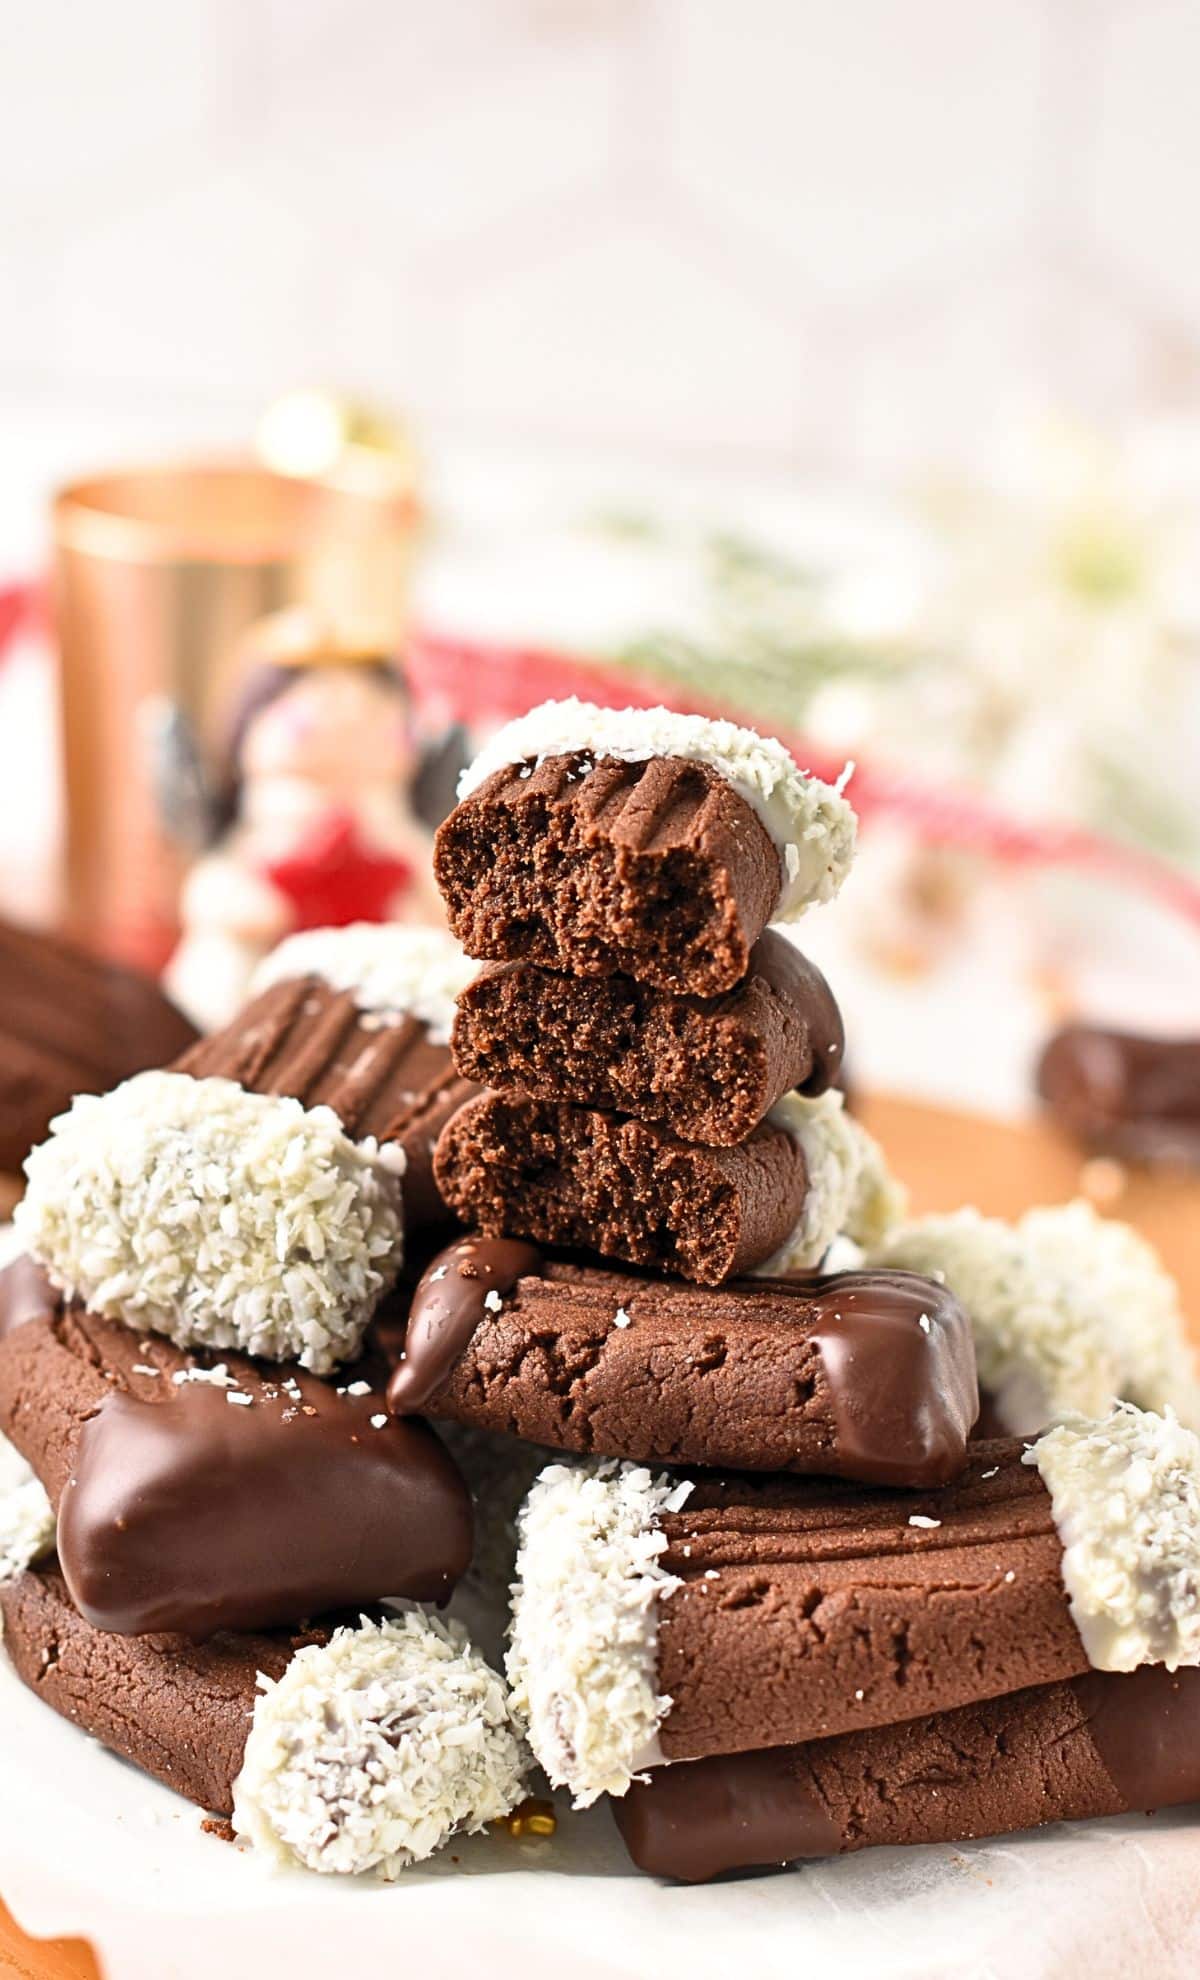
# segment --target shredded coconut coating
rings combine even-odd
[[[1119,1397],[1153,1409],[1169,1405],[1188,1421],[1200,1422],[1195,1370],[1185,1341],[1176,1288],[1150,1246],[1126,1225],[1099,1217],[1086,1202],[1031,1211],[1013,1225],[968,1209],[911,1223],[874,1251],[873,1262],[937,1276],[951,1287],[971,1318],[981,1387],[991,1394],[1001,1420],[1013,1434],[1030,1434],[1067,1411],[1098,1417]]]
[[[853,860],[857,821],[853,809],[839,790],[801,771],[782,743],[728,721],[675,713],[664,708],[611,710],[575,698],[545,702],[501,729],[461,774],[458,799],[466,798],[498,770],[514,764],[584,751],[598,759],[643,762],[656,757],[676,757],[707,764],[724,778],[752,808],[780,852],[783,881],[775,919],[796,921],[810,905],[830,901],[839,891]]]
[[[432,1043],[448,1045],[458,996],[478,971],[447,931],[422,926],[358,923],[343,927],[311,929],[288,937],[260,964],[251,982],[252,995],[275,984],[315,975],[334,990],[351,993],[359,1009],[395,1019],[411,1016],[426,1026]]]
[[[1091,1665],[1100,1670],[1128,1673],[1143,1664],[1163,1663],[1169,1670],[1200,1665],[1200,1438],[1169,1413],[1164,1417],[1123,1403],[1102,1423],[1073,1416],[1044,1435],[1023,1459],[1038,1468],[1051,1496],[1054,1518],[1064,1545],[1063,1577],[1073,1617]]]
[[[757,1270],[756,1276],[769,1277],[816,1268],[836,1239],[843,1237],[861,1246],[878,1245],[904,1214],[906,1198],[900,1185],[891,1177],[880,1146],[845,1109],[842,1094],[834,1089],[813,1100],[791,1093],[776,1104],[767,1118],[793,1135],[803,1151],[807,1175],[807,1189],[800,1220],[783,1246]]]
[[[0,1583],[12,1579],[54,1548],[56,1531],[55,1517],[45,1492],[31,1469],[7,1440],[0,1436]]]
[[[163,1334],[182,1347],[236,1348],[272,1360],[295,1360],[320,1375],[357,1354],[369,1318],[402,1264],[401,1150],[350,1142],[330,1108],[305,1109],[294,1099],[249,1094],[231,1081],[147,1071],[102,1097],[79,1097],[26,1162],[27,1192],[16,1214],[21,1237],[61,1288],[100,1315]]]
[[[534,1753],[553,1785],[570,1787],[577,1807],[588,1807],[601,1794],[624,1795],[636,1771],[657,1757],[657,1731],[672,1701],[659,1693],[657,1678],[657,1619],[659,1603],[681,1585],[658,1562],[667,1540],[656,1523],[662,1511],[680,1506],[691,1487],[654,1478],[643,1466],[602,1462],[573,1466],[553,1464],[541,1473],[521,1510],[507,1669],[516,1708],[525,1716]]]
[[[263,1693],[256,1706],[234,1797],[234,1828],[279,1862],[327,1874],[371,1873],[391,1881],[407,1866],[430,1856],[456,1833],[474,1833],[507,1814],[522,1799],[528,1760],[502,1680],[471,1645],[461,1628],[413,1607],[397,1618],[337,1630],[328,1644],[299,1650],[276,1684],[260,1677]]]

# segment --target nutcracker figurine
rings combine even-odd
[[[412,809],[412,782],[417,763],[406,680],[399,663],[378,651],[340,642],[312,612],[294,609],[256,625],[238,659],[239,684],[222,749],[212,843],[184,882],[181,903],[183,935],[164,977],[171,996],[205,1030],[226,1022],[242,1001],[256,963],[284,936],[296,930],[366,920],[439,921],[442,916],[430,869],[430,834]]]

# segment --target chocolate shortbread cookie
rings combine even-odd
[[[744,1140],[783,1094],[793,1088],[814,1096],[838,1081],[845,1039],[840,1014],[824,977],[785,936],[769,929],[754,946],[745,978],[722,997],[707,999],[660,990],[627,976],[574,978],[524,961],[488,965],[459,998],[451,1045],[460,1071],[484,1087],[516,1087],[536,1097],[612,1110],[665,1124],[680,1138],[724,1147]]]
[[[398,1617],[250,1635],[222,1633],[201,1646],[169,1635],[124,1637],[102,1634],[78,1615],[58,1572],[51,1567],[0,1588],[5,1646],[23,1683],[60,1714],[201,1807],[232,1817],[235,1831],[283,1866],[394,1878],[407,1864],[430,1855],[457,1831],[475,1832],[508,1813],[523,1793],[527,1759],[502,1683],[461,1631],[413,1609]]]
[[[807,1740],[894,1722],[1102,1669],[1200,1665],[1200,1439],[1174,1421],[1123,1407],[1102,1422],[1061,1425],[1027,1451],[1018,1440],[975,1445],[963,1478],[936,1494],[892,1494],[773,1478],[659,1479],[631,1465],[552,1466],[541,1475],[523,1508],[509,1669],[541,1765],[586,1804],[602,1791],[620,1794],[645,1766]]]
[[[1037,1090],[1055,1121],[1090,1148],[1128,1160],[1154,1164],[1200,1166],[1200,1038],[1165,1039],[1077,1023],[1064,1026],[1047,1042],[1036,1071]]]
[[[710,1285],[751,1269],[774,1275],[812,1269],[840,1233],[862,1244],[880,1243],[904,1205],[874,1141],[844,1111],[841,1094],[827,1092],[814,1101],[789,1093],[743,1143],[729,1149],[684,1142],[652,1123],[509,1092],[486,1094],[466,1105],[444,1128],[434,1160],[440,1192],[462,1218],[489,1235],[511,1235],[594,1250],[626,1263],[653,1267]]]
[[[58,1514],[59,1558],[73,1597],[84,1616],[103,1629],[131,1634],[168,1630],[203,1636],[224,1629],[259,1628],[389,1596],[444,1600],[471,1559],[470,1495],[448,1454],[424,1422],[397,1423],[386,1414],[380,1369],[365,1364],[325,1383],[295,1367],[267,1366],[233,1354],[219,1362],[95,1316],[46,1289],[41,1302],[26,1263],[0,1274],[0,1313],[8,1309],[10,1323],[0,1329],[0,1428],[35,1470]]]
[[[1098,1673],[894,1725],[797,1746],[775,1748],[656,1769],[611,1805],[618,1828],[635,1866],[649,1873],[695,1883],[735,1869],[772,1865],[877,1847],[972,1841],[1067,1820],[1140,1812],[1200,1800],[1200,1671],[1152,1667],[1128,1674]]]
[[[233,1784],[239,1772],[258,1694],[257,1673],[278,1681],[298,1648],[328,1641],[328,1630],[316,1627],[237,1635],[220,1633],[199,1644],[177,1634],[122,1636],[98,1629],[77,1611],[60,1570],[51,1567],[28,1572],[0,1588],[4,1646],[22,1682],[56,1712],[202,1808],[227,1816],[233,1810]]]
[[[485,1094],[463,1106],[442,1131],[433,1166],[440,1193],[461,1219],[490,1235],[516,1234],[552,1244],[580,1245],[632,1264],[652,1266],[712,1285],[762,1263],[779,1250],[800,1219],[809,1184],[803,1152],[788,1131],[764,1121],[740,1146],[726,1149],[687,1143],[651,1123],[508,1092]]]
[[[451,938],[438,930],[385,925],[309,931],[282,944],[256,974],[253,999],[232,1023],[185,1054],[174,1068],[197,1077],[226,1077],[257,1093],[295,1097],[307,1107],[330,1105],[350,1137],[400,1144],[406,1157],[403,1191],[407,1233],[451,1221],[433,1180],[432,1153],[443,1124],[477,1089],[456,1071],[448,1047],[454,995],[470,979],[471,967]]]
[[[76,1092],[102,1092],[133,1073],[173,1060],[197,1037],[194,1028],[151,981],[126,968],[92,956],[67,941],[0,921],[0,1172],[18,1171],[31,1147],[45,1136],[50,1120],[67,1106]]]
[[[545,704],[500,732],[463,775],[459,805],[437,832],[434,869],[454,930],[470,954],[490,960],[526,960],[583,975],[625,974],[670,990],[711,997],[729,989],[745,974],[752,946],[769,920],[790,918],[835,893],[853,857],[854,815],[840,793],[800,772],[781,745],[732,724],[670,714],[664,709],[611,711],[573,701]]]
[[[934,1282],[904,1273],[868,1272],[794,1279],[749,1280],[714,1291],[542,1258],[531,1245],[508,1239],[468,1238],[442,1252],[426,1270],[413,1296],[402,1358],[389,1386],[389,1406],[402,1413],[418,1411],[574,1452],[639,1460],[829,1475],[914,1488],[939,1485],[961,1471],[978,1403],[969,1322],[956,1301]]]

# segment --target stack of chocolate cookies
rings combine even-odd
[[[460,1073],[486,1088],[442,1129],[434,1170],[445,1199],[483,1234],[448,1248],[419,1283],[389,1401],[587,1456],[545,1468],[522,1508],[508,1670],[538,1760],[583,1806],[607,1793],[635,1863],[682,1879],[889,1842],[942,1841],[1196,1797],[1200,1784],[1200,1441],[1172,1419],[1130,1407],[1053,1432],[1028,1451],[1013,1437],[965,1445],[979,1408],[969,1323],[978,1316],[998,1427],[1037,1428],[1084,1393],[1104,1413],[1118,1394],[1156,1405],[1194,1399],[1178,1312],[1159,1266],[1131,1234],[1074,1210],[1036,1213],[1016,1229],[963,1216],[904,1228],[878,1154],[831,1093],[844,1039],[829,987],[768,920],[805,903],[798,872],[821,875],[814,899],[840,878],[838,795],[778,781],[747,740],[701,723],[567,707],[542,709],[498,736],[439,835],[435,866],[456,934],[487,966],[460,998],[451,1044]],[[813,1275],[838,1233],[868,1248],[869,1269]],[[557,1244],[620,1261],[619,1271],[539,1249]],[[804,863],[785,835],[805,813]],[[1105,1326],[1105,1296],[1127,1316]]]
[[[836,1091],[843,1027],[828,985],[777,925],[836,893],[852,858],[855,821],[842,794],[801,774],[780,746],[728,724],[565,703],[510,725],[471,768],[437,843],[437,873],[458,938],[395,929],[318,931],[283,946],[235,1023],[176,1062],[74,1106],[30,1159],[19,1230],[28,1253],[0,1277],[0,1426],[35,1469],[44,1498],[0,1501],[0,1603],[13,1665],[44,1700],[289,1864],[391,1876],[456,1833],[517,1816],[533,1760],[582,1807],[607,1796],[635,1864],[685,1880],[878,1844],[942,1841],[1200,1798],[1200,1437],[1200,1405],[1171,1282],[1134,1234],[1074,1206],[1004,1224],[965,1213],[908,1224],[881,1155]],[[457,1587],[505,1612],[507,1686],[461,1629],[433,1612]],[[1023,1434],[979,1437],[981,1375],[991,1427]]]
[[[468,772],[472,787],[438,834],[434,865],[455,934],[488,966],[459,1000],[452,1045],[459,1072],[488,1089],[455,1116],[440,1138],[435,1171],[442,1196],[465,1221],[492,1235],[517,1233],[713,1287],[748,1271],[814,1267],[840,1229],[867,1236],[882,1206],[876,1150],[841,1112],[842,1018],[823,976],[769,921],[834,891],[850,862],[854,818],[841,794],[800,776],[778,748],[726,725],[626,711],[622,717],[551,705],[508,730],[491,752],[516,759]]]

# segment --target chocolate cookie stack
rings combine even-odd
[[[770,925],[833,895],[852,855],[853,819],[842,795],[800,774],[781,747],[729,725],[570,704],[546,707],[500,735],[471,772],[437,845],[437,874],[476,973],[448,937],[395,929],[318,931],[283,946],[237,1022],[175,1063],[75,1105],[31,1158],[19,1232],[30,1254],[0,1276],[0,1422],[41,1480],[42,1504],[0,1498],[0,1601],[8,1656],[36,1695],[286,1863],[391,1876],[456,1833],[516,1815],[532,1754],[580,1806],[607,1795],[635,1864],[680,1879],[885,1843],[933,1842],[1200,1798],[1200,1439],[1172,1411],[1200,1412],[1173,1288],[1141,1240],[1077,1207],[1032,1212],[1013,1226],[965,1213],[904,1225],[881,1156],[835,1092],[842,1024],[821,975]],[[510,1613],[507,1688],[459,1628],[428,1612],[458,1586]],[[469,1224],[421,1270],[410,1249],[454,1212]],[[977,1441],[977,1352],[990,1412],[1005,1430],[1047,1432]],[[822,1271],[839,1236],[866,1253],[854,1270]],[[525,1503],[505,1548],[516,1474]]]
[[[1136,1240],[1075,1213],[1040,1212],[1017,1228],[951,1220],[901,1231],[879,1157],[829,1090],[843,1051],[840,1020],[826,984],[767,920],[834,891],[852,844],[838,794],[814,788],[752,736],[656,713],[614,716],[574,705],[540,710],[503,733],[467,776],[461,804],[440,831],[435,865],[456,934],[487,966],[460,998],[452,1042],[459,1071],[489,1089],[448,1121],[434,1159],[442,1195],[483,1234],[448,1247],[417,1286],[390,1404],[542,1441],[592,1461],[546,1468],[522,1509],[508,1670],[539,1761],[584,1806],[606,1792],[636,1864],[681,1878],[884,1843],[943,1840],[1189,1798],[1199,1794],[1200,1441],[1171,1421],[1133,1409],[1044,1438],[1029,1455],[1011,1438],[965,1446],[979,1407],[959,1284],[978,1316],[1000,1419],[1087,1388],[1103,1410],[1123,1380],[1157,1403],[1182,1392],[1179,1323]],[[804,1278],[840,1232],[878,1252],[874,1270]],[[1122,1286],[1139,1317],[1123,1349],[1105,1339],[1097,1288]],[[1147,1488],[1141,1535],[1110,1488],[1133,1462]],[[557,1243],[643,1268],[642,1276],[540,1251]]]
[[[540,709],[499,738],[439,836],[434,860],[455,931],[487,965],[459,996],[450,1045],[460,1075],[485,1087],[442,1128],[433,1165],[442,1197],[478,1233],[435,1258],[416,1289],[389,1394],[390,1405],[588,1455],[832,1475],[913,1486],[938,1484],[960,1470],[977,1404],[969,1328],[960,1306],[929,1281],[889,1269],[818,1280],[810,1274],[839,1234],[870,1242],[890,1229],[899,1202],[879,1152],[832,1089],[844,1051],[841,1017],[823,976],[767,918],[799,910],[835,889],[849,863],[855,823],[842,795],[801,775],[779,746],[728,725],[574,706]]]
[[[780,747],[736,728],[652,711],[614,713],[553,703],[510,727],[468,774],[466,796],[438,833],[434,866],[456,935],[489,965],[460,1000],[451,1046],[460,1072],[490,1089],[454,1116],[439,1140],[434,1169],[443,1198],[479,1230],[571,1246],[711,1287],[757,1269],[800,1270],[816,1265],[836,1234],[873,1238],[888,1209],[877,1153],[833,1092],[845,1046],[840,1014],[822,974],[767,922],[833,895],[850,865],[854,817],[841,793],[799,774]]]

